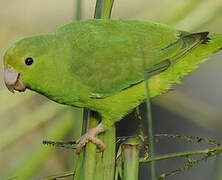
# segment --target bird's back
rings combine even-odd
[[[132,20],[117,20],[91,19],[93,20],[80,21],[69,24],[57,30],[55,33],[58,37],[61,37],[71,44],[73,49],[70,70],[74,76],[90,88],[91,92],[97,94],[104,96],[117,92],[141,81],[144,79],[143,68],[143,53],[141,49],[143,47],[146,58],[146,70],[165,60],[170,59],[178,54],[184,53],[182,52],[191,47],[185,45],[181,37],[186,35],[186,33],[179,31],[169,26],[152,22]]]

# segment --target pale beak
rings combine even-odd
[[[10,92],[11,91],[13,94],[15,89],[16,90],[20,92],[25,91],[26,87],[22,79],[22,76],[17,72],[16,72],[12,66],[8,66],[5,70],[4,68],[4,80],[6,85]]]

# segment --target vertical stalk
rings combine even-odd
[[[144,80],[146,93],[147,99],[146,97],[147,111],[148,124],[149,136],[150,147],[151,157],[154,159],[155,157],[155,152],[154,143],[153,132],[152,117],[151,102],[149,94],[149,90],[148,83],[149,78],[148,74],[147,74],[145,69],[146,65],[146,63],[145,58],[146,60],[144,49],[142,45],[141,44],[142,56],[144,63],[144,74],[145,82]],[[152,180],[157,180],[156,169],[156,164],[155,160],[153,160],[151,163]]]
[[[86,145],[86,146],[82,151],[79,157],[79,158],[76,169],[74,179],[77,180],[94,180],[96,176],[95,172],[96,168],[96,145],[90,142]],[[97,121],[99,118],[97,113],[89,111],[89,118],[85,119],[87,123],[83,124],[85,127],[83,127],[83,128],[88,127],[86,129],[92,128],[96,126],[98,123]],[[85,109],[83,113],[88,114]]]
[[[140,142],[139,140],[135,138],[130,138],[132,139],[128,139],[127,142],[122,145],[123,153],[122,151],[123,161],[123,180],[136,180],[138,179],[139,165],[139,158],[140,146]]]
[[[81,20],[82,12],[82,0],[76,0],[75,7],[75,11],[74,20]],[[83,109],[82,114],[83,114],[82,117],[83,121],[82,124],[82,128],[81,135],[83,135],[87,130],[87,126],[88,112],[87,114],[88,110],[87,109]],[[72,159],[74,159],[73,163],[74,163],[75,170],[73,177],[73,180],[75,179],[76,174],[79,175],[76,173],[75,172],[77,172],[81,170],[81,168],[80,170],[81,164],[80,166],[81,160],[82,153],[78,158],[78,160],[76,160],[77,158],[75,155],[74,158]],[[77,127],[72,128],[74,129]],[[79,174],[81,174],[80,172]]]
[[[96,5],[94,16],[94,18],[99,19],[101,18],[108,19],[111,17],[111,13],[114,1],[115,0],[97,0]]]
[[[77,21],[82,19],[82,2],[81,1],[83,0],[76,0],[76,5],[75,3],[76,7],[75,20],[77,20]]]
[[[97,153],[97,149],[96,145],[90,142],[85,147],[82,151],[79,157],[75,172],[74,179],[77,180],[114,180],[115,156],[115,129],[114,127],[99,136],[98,137],[105,143],[106,147],[104,153]],[[111,13],[112,7],[114,0],[97,0],[94,18],[109,18]],[[83,120],[82,133],[83,135],[89,128],[93,128],[98,125],[98,122],[101,121],[101,117],[95,112],[90,111],[84,108]],[[105,121],[105,119],[102,120]]]
[[[148,86],[148,80],[149,79],[145,80],[146,91],[147,97],[146,101],[147,107],[147,111],[148,123],[149,135],[149,139],[151,151],[151,157],[154,158],[155,158],[155,151],[154,144],[153,131],[152,126],[153,128],[152,121],[152,114],[151,103],[149,95]],[[156,169],[156,163],[154,159],[151,163],[152,175],[152,180],[157,180]]]
[[[110,129],[102,135],[99,135],[99,138],[105,143],[106,147],[105,151],[102,153],[97,153],[96,170],[96,180],[113,180],[114,178],[115,164],[115,160],[116,154],[115,156],[116,147],[115,149],[116,143],[116,131],[115,127],[113,127]]]

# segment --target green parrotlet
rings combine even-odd
[[[26,88],[37,92],[58,103],[76,107],[85,108],[98,112],[102,118],[101,123],[96,127],[91,129],[83,136],[79,139],[76,152],[79,153],[88,141],[91,141],[99,146],[101,150],[105,150],[105,145],[96,135],[107,130],[128,113],[146,99],[146,93],[144,83],[144,71],[149,78],[149,89],[151,98],[167,91],[172,83],[178,83],[179,79],[196,68],[196,65],[204,61],[206,57],[222,48],[222,35],[211,35],[207,32],[193,33],[178,30],[166,25],[147,21],[129,20],[118,20],[92,19],[90,20],[79,21],[63,26],[53,33],[31,37],[19,41],[7,50],[4,57],[4,80],[6,85],[11,92],[18,91],[25,91]]]

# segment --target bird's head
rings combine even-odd
[[[14,93],[14,89],[21,92],[26,90],[26,88],[35,89],[42,83],[39,83],[43,81],[47,78],[45,72],[51,68],[46,67],[47,55],[49,54],[48,45],[48,41],[49,37],[44,35],[33,37],[24,39],[16,43],[11,47],[7,51],[4,56],[4,80],[7,87],[10,91]]]

